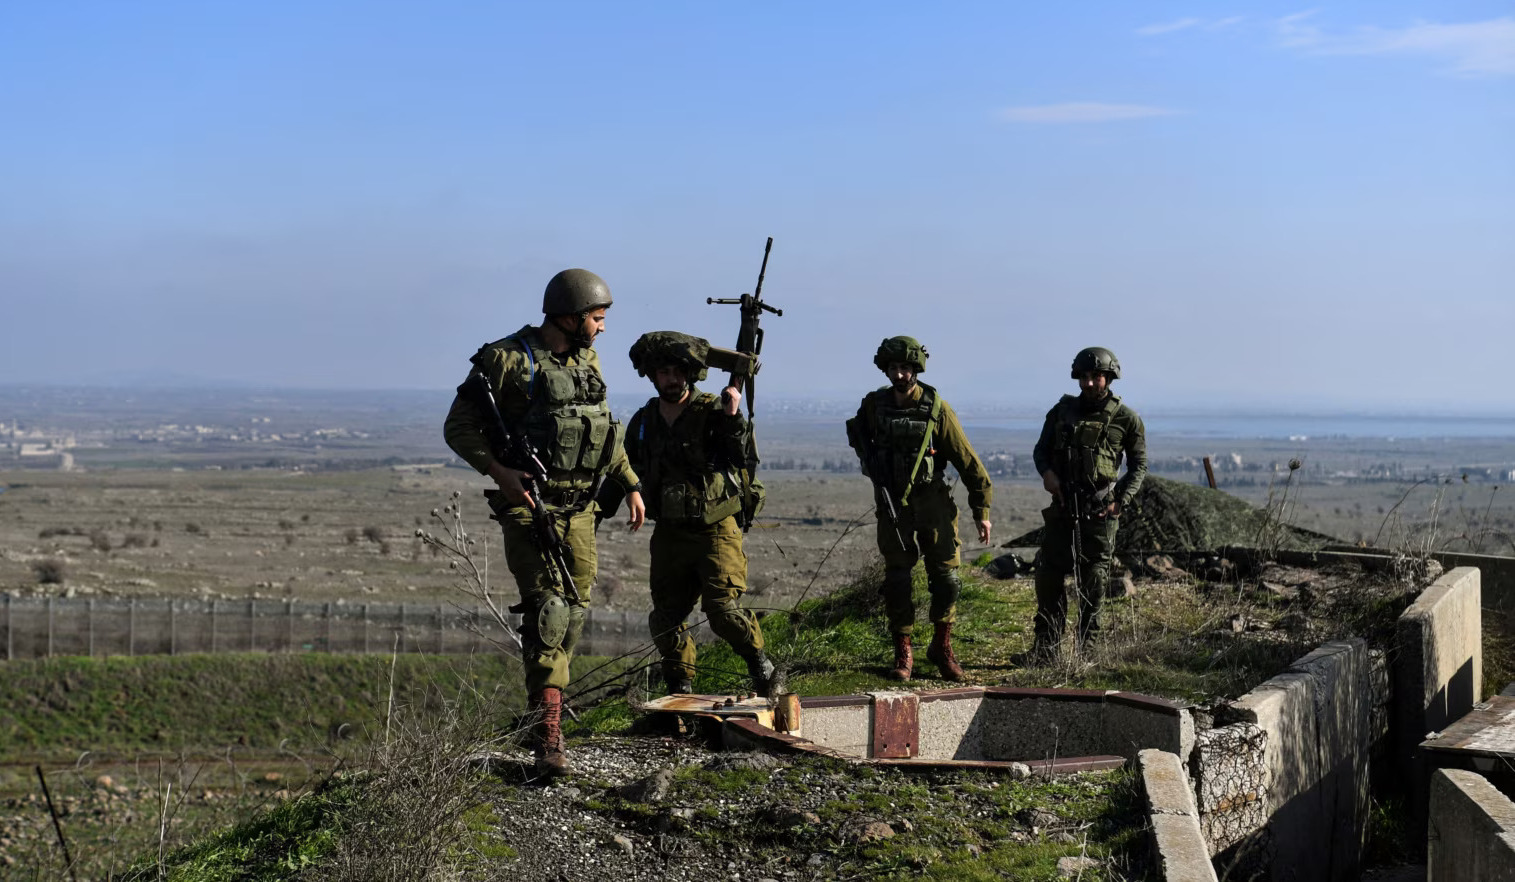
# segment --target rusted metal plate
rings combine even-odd
[[[1515,697],[1497,695],[1474,706],[1470,712],[1444,729],[1437,737],[1429,738],[1420,745],[1427,751],[1490,757],[1515,757]]]
[[[891,695],[878,694],[874,696],[872,735],[870,755],[875,758],[908,758],[917,755],[919,734],[918,702],[916,696],[907,694]]]

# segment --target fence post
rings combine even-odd
[[[88,656],[94,657],[94,610],[95,602],[93,596],[87,600],[87,638]]]
[[[437,652],[439,655],[444,653],[444,627],[443,618],[444,610],[443,605],[439,603],[437,606]]]
[[[251,598],[248,602],[249,624],[249,631],[248,652],[256,651],[255,637],[256,617],[256,600]]]
[[[368,654],[370,650],[369,641],[369,603],[364,603],[362,607],[363,615],[363,650],[364,654]]]
[[[47,632],[46,657],[51,658],[53,654],[54,622],[54,599],[50,594],[47,598]]]
[[[177,654],[176,608],[172,598],[168,599],[170,626],[170,655],[173,656]]]
[[[127,655],[130,657],[135,655],[135,630],[136,608],[136,598],[132,596],[129,600],[128,614],[129,612],[128,629],[128,651]]]

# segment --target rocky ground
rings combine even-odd
[[[1124,843],[1119,827],[1142,826],[1140,815],[1090,816],[1096,802],[1130,808],[1126,773],[1100,773],[1064,778],[1051,792],[1033,796],[1035,782],[985,772],[915,774],[751,753],[723,754],[674,738],[599,738],[573,745],[574,778],[545,787],[529,781],[525,755],[497,759],[503,784],[492,801],[499,824],[490,834],[514,853],[492,861],[488,878],[531,880],[800,880],[934,876],[957,879],[957,868],[983,871],[1028,860],[1041,864],[1031,877],[1142,878],[1143,871],[1123,847],[1110,854],[1112,837]]]

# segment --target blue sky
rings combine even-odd
[[[1118,387],[1137,408],[1512,411],[1515,387],[1507,378],[1515,313],[1515,7],[1506,2],[1362,2],[1331,5],[1176,3],[63,3],[0,5],[0,382],[248,384],[332,388],[446,388],[459,381],[473,348],[537,319],[542,285],[559,268],[584,265],[606,277],[618,299],[600,348],[614,392],[639,392],[624,353],[640,331],[674,327],[732,343],[736,317],[703,301],[752,289],[765,236],[776,238],[765,294],[786,313],[770,322],[762,390],[774,396],[853,396],[881,382],[869,359],[882,336],[913,333],[934,353],[926,376],[952,399],[1042,408],[1071,387],[1066,365],[1087,344],[1114,348],[1127,370]]]

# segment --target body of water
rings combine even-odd
[[[1459,438],[1498,438],[1515,440],[1515,417],[1415,416],[1307,415],[1270,414],[1143,414],[1149,436],[1299,440],[1325,437],[1391,439]],[[999,419],[964,419],[967,428],[994,428],[1038,433],[1042,425],[1042,417]]]

